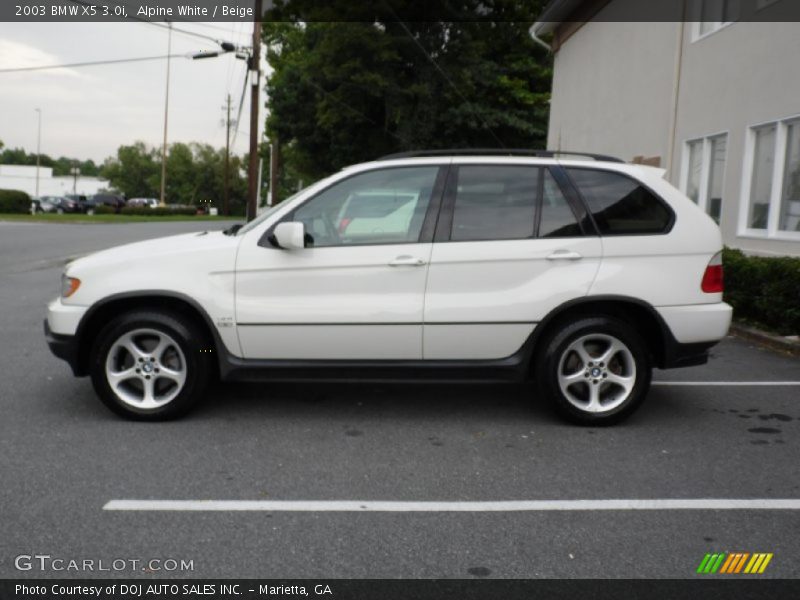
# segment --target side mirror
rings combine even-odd
[[[281,222],[275,228],[273,234],[274,240],[278,247],[289,250],[305,248],[305,235],[304,224],[299,222]]]

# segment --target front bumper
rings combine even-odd
[[[44,321],[44,332],[47,343],[52,353],[57,357],[67,362],[70,366],[74,375],[79,376],[83,375],[79,371],[78,350],[77,337],[72,335],[64,335],[53,333],[46,318]]]

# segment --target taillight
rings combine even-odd
[[[701,283],[701,288],[704,293],[722,293],[724,289],[723,267],[722,260],[722,253],[720,252],[713,257],[706,268]]]

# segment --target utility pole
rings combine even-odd
[[[231,110],[231,97],[228,93],[226,106],[227,110],[226,123],[226,143],[225,152],[224,175],[224,191],[223,214],[227,216],[230,214],[229,207],[229,199],[230,191],[229,180],[230,158],[230,138],[231,120],[230,116]]]
[[[77,181],[78,176],[80,173],[80,169],[77,165],[77,163],[73,163],[73,165],[70,171],[73,176],[73,194],[76,195]]]
[[[40,108],[35,108],[35,110],[38,114],[38,122],[37,145],[36,172],[35,195],[37,198],[39,195],[39,183],[40,161],[41,128],[41,120],[42,112]]]
[[[169,103],[169,92],[170,70],[171,59],[169,57],[171,53],[172,22],[168,22],[168,42],[166,80],[166,93],[165,98],[164,121],[162,155],[161,184],[160,193],[160,205],[165,207],[166,162],[167,154],[168,111]]]
[[[262,0],[255,0],[254,23],[252,45],[252,51],[250,68],[251,84],[250,146],[249,153],[248,184],[247,221],[254,219],[257,213],[258,179],[259,105],[260,77],[260,71]]]
[[[279,201],[277,192],[278,184],[279,155],[279,140],[276,134],[270,146],[270,205],[275,205]]]

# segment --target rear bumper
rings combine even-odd
[[[74,375],[80,376],[78,365],[78,352],[77,337],[70,335],[63,335],[54,333],[51,331],[47,318],[44,321],[44,332],[47,343],[52,353],[57,357],[67,362],[70,366]]]
[[[701,365],[707,363],[709,349],[718,343],[727,333],[732,319],[732,308],[724,302],[710,304],[664,307],[656,308],[667,327],[663,358],[659,367],[663,369],[677,368]]]
[[[725,337],[731,324],[732,314],[732,307],[724,302],[717,303],[661,307],[656,307],[657,311],[662,318],[678,344],[693,344],[709,342],[717,342]]]

